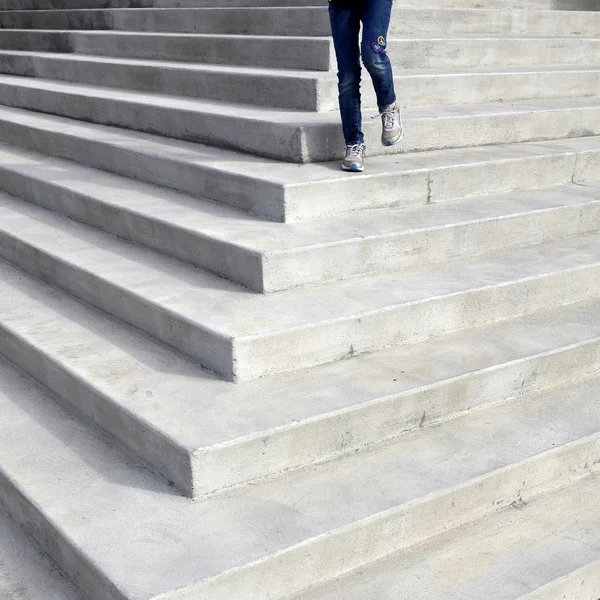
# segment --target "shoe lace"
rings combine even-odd
[[[359,144],[347,145],[346,156],[349,157],[357,157],[361,156],[363,149],[364,151],[365,145],[362,143]]]
[[[392,105],[385,108],[381,114],[383,118],[384,124],[385,129],[393,129],[396,125],[396,117],[397,113],[395,105]]]

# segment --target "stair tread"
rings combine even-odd
[[[368,598],[391,600],[406,598],[421,600],[442,597],[446,600],[480,600],[487,597],[496,600],[542,600],[546,598],[596,598],[598,591],[597,582],[600,575],[600,511],[597,500],[600,489],[600,475],[591,475],[571,485],[487,517],[476,523],[462,527],[407,552],[390,557],[297,597],[297,600],[361,600]]]
[[[4,103],[111,124],[120,124],[127,127],[238,149],[257,154],[299,162],[337,159],[343,147],[338,110],[315,112],[296,110],[285,110],[149,93],[16,76],[0,76],[0,87]],[[405,111],[406,141],[391,152],[398,153],[467,146],[593,135],[597,133],[596,113],[600,110],[600,99],[592,97],[551,100],[536,100],[526,103],[461,105],[442,108],[418,108]],[[379,142],[381,124],[370,119],[363,124],[371,155],[389,153]]]
[[[124,213],[140,214],[152,221],[166,222],[197,235],[210,238],[232,247],[271,256],[305,249],[360,242],[375,237],[399,236],[417,230],[443,228],[476,221],[491,220],[597,202],[600,186],[590,182],[585,187],[568,185],[546,190],[519,192],[484,198],[474,197],[434,206],[426,205],[384,210],[374,209],[292,224],[285,224],[262,220],[230,207],[130,179],[41,154],[0,144],[0,158],[3,170],[22,174],[36,180],[49,181],[67,192],[74,192],[95,198],[98,202],[116,207]],[[63,177],[68,170],[69,178]]]
[[[157,155],[169,160],[200,165],[227,173],[236,173],[250,178],[283,185],[287,187],[329,181],[338,181],[349,186],[353,183],[401,170],[427,170],[445,166],[494,160],[513,160],[534,155],[557,154],[580,150],[584,151],[600,148],[600,136],[594,136],[537,142],[439,150],[424,152],[380,156],[370,165],[367,172],[355,174],[351,177],[341,172],[338,162],[324,163],[292,164],[198,143],[183,141],[152,134],[80,121],[75,119],[5,106],[0,106],[0,120],[16,123],[45,131],[59,132],[86,141],[96,140],[120,148],[130,148],[136,152]]]
[[[295,36],[289,35],[201,33],[151,31],[101,30],[46,29],[30,28],[26,29],[6,27],[0,31],[15,32],[37,33],[45,35],[56,33],[65,33],[88,36],[121,36],[125,37],[133,35],[142,37],[173,38],[203,38],[263,40],[280,40],[284,42],[292,40],[331,40],[330,36]],[[580,41],[598,41],[599,37],[591,36],[571,36],[561,35],[551,36],[547,35],[515,34],[506,33],[498,34],[469,34],[465,33],[457,34],[424,36],[420,35],[414,36],[407,32],[402,34],[393,33],[388,36],[388,41],[438,41],[483,40],[487,41],[496,40],[543,40],[561,42],[567,40],[571,42]]]
[[[250,75],[286,79],[299,79],[318,83],[337,81],[335,73],[310,70],[276,68],[194,62],[184,62],[173,60],[145,59],[94,55],[77,53],[65,53],[42,51],[0,49],[0,56],[28,57],[48,59],[59,61],[122,66],[140,66],[161,69],[178,70],[189,73],[213,73],[233,75]],[[403,79],[413,77],[443,77],[494,74],[520,74],[596,72],[600,70],[600,64],[593,64],[581,65],[538,65],[525,67],[515,66],[491,66],[455,68],[403,69],[395,74],[395,79]]]
[[[88,424],[72,418],[27,379],[2,366],[0,399],[3,417],[0,427],[1,473],[15,481],[22,493],[69,539],[121,590],[132,597],[150,597],[177,588],[192,586],[223,573],[230,575],[244,565],[265,566],[264,558],[323,541],[325,536],[372,524],[375,514],[385,517],[402,506],[430,501],[432,497],[454,493],[463,485],[475,485],[487,476],[565,451],[599,443],[600,416],[594,402],[599,381],[591,380],[520,404],[517,412],[513,403],[497,405],[399,438],[394,443],[276,479],[192,502],[175,495]],[[513,499],[496,498],[499,507]]]
[[[224,381],[173,351],[131,328],[4,263],[0,263],[0,329],[11,332],[102,392],[122,409],[183,447],[195,451],[268,435],[347,410],[353,410],[392,396],[484,370],[577,346],[600,343],[600,325],[597,318],[600,302],[595,299],[570,306],[549,309],[540,313],[497,324],[354,357],[347,360],[249,382],[234,384]]]
[[[27,534],[24,529],[12,520],[5,509],[0,508],[0,597],[6,600],[84,600],[82,595],[73,586],[58,570],[56,566],[47,558]]]
[[[65,53],[0,49],[0,55],[30,57],[36,57],[67,62],[79,62],[93,64],[102,64],[130,66],[142,66],[163,69],[178,70],[189,73],[199,73],[252,75],[266,77],[308,80],[327,80],[335,78],[332,74],[309,70],[289,69],[220,64],[203,63],[199,62],[195,63],[149,59],[125,58],[106,56],[99,56],[75,53]],[[593,70],[584,68],[582,70]]]
[[[502,285],[512,281],[541,278],[550,274],[592,266],[600,262],[600,236],[592,234],[526,248],[494,253],[488,256],[457,260],[448,265],[435,266],[409,272],[387,273],[303,288],[298,288],[264,296],[254,294],[209,274],[144,248],[134,246],[111,236],[6,195],[1,195],[0,200],[2,218],[0,226],[5,235],[26,241],[42,251],[58,257],[66,262],[144,297],[166,310],[181,314],[188,320],[201,323],[210,330],[234,339],[259,337],[290,329],[309,329],[320,324],[355,318],[387,310],[394,306],[425,301],[431,298],[460,293],[469,290]]]
[[[0,75],[0,85],[49,90],[65,93],[96,97],[198,112],[240,118],[244,120],[286,124],[295,127],[315,127],[326,125],[337,124],[339,120],[338,111],[312,112],[233,104],[213,101],[118,89],[114,88],[39,78],[29,78],[11,75]],[[556,111],[578,108],[597,108],[600,104],[600,98],[592,97],[579,98],[537,100],[529,102],[495,103],[438,107],[424,107],[407,109],[403,114],[406,122],[419,119],[434,119],[442,117],[461,118],[471,115],[490,116],[500,114],[527,113],[539,111]]]

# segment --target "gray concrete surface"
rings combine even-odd
[[[0,25],[4,28],[47,29],[74,29],[227,34],[314,36],[328,36],[330,31],[327,7],[323,5],[310,7],[286,7],[142,9],[35,11],[9,11],[0,13]],[[389,34],[424,36],[474,34],[546,35],[555,36],[596,36],[600,20],[600,14],[595,12],[540,10],[521,10],[513,8],[475,9],[412,7],[395,5]]]
[[[39,549],[23,528],[12,520],[4,510],[0,509],[0,597],[4,600],[85,600],[82,596],[57,568]]]
[[[595,379],[567,389],[560,388],[523,404],[505,403],[403,436],[394,443],[286,476],[194,502],[175,495],[90,426],[73,418],[27,380],[3,368],[2,393],[1,500],[23,521],[29,520],[41,546],[59,545],[63,568],[77,576],[93,598],[162,597],[225,599],[234,592],[239,599],[281,596],[449,529],[578,479],[596,470],[600,455],[599,414],[589,395],[595,396],[598,383]]]
[[[160,33],[114,31],[2,29],[0,33],[0,48],[7,50],[66,53],[213,64],[238,65],[320,71],[335,70],[335,58],[331,41],[329,37],[303,36],[239,35]],[[389,37],[387,51],[396,69],[451,69],[493,67],[524,67],[556,65],[584,66],[597,64],[600,40],[594,37],[546,37],[473,35],[460,37]]]
[[[338,104],[338,86],[335,74],[319,75],[314,72],[284,69],[261,69],[235,66],[186,64],[153,60],[142,60],[6,50],[0,52],[0,73],[90,84],[145,92],[162,93],[167,89],[170,95],[220,101],[225,97],[229,103],[310,111],[336,111]],[[600,83],[600,68],[591,66],[563,67],[473,69],[438,71],[408,71],[394,77],[394,86],[403,92],[399,101],[402,107],[413,107],[523,101],[532,99],[577,98],[594,97]],[[363,94],[363,107],[375,110],[377,105],[375,93],[367,86]],[[364,77],[367,82],[369,77],[365,70]]]
[[[529,245],[597,231],[600,223],[599,187],[591,184],[583,188],[570,185],[552,191],[524,192],[487,198],[483,204],[478,196],[436,207],[425,205],[383,212],[377,209],[292,225],[271,224],[215,203],[164,191],[158,192],[155,186],[143,184],[42,155],[0,145],[0,189],[38,205],[97,228],[186,261],[259,292],[279,291],[304,285],[399,270],[505,248]]]
[[[0,388],[0,504],[39,545],[2,561],[6,543],[0,514],[0,574],[33,571],[50,592],[62,589],[38,557],[45,551],[91,600],[335,600],[403,598],[421,577],[415,594],[468,600],[598,600],[599,555],[596,541],[600,421],[597,397],[600,356],[600,141],[598,90],[600,22],[595,0],[493,0],[483,8],[474,0],[443,0],[431,7],[412,0],[394,7],[388,43],[405,112],[406,141],[389,152],[379,145],[379,122],[369,120],[374,95],[365,93],[368,170],[352,178],[338,170],[341,140],[327,8],[298,0],[89,0],[0,0]],[[7,593],[27,593],[15,578]]]
[[[0,324],[3,353],[13,362],[38,379],[120,441],[186,493],[199,495],[358,449],[382,439],[394,438],[407,430],[449,418],[473,406],[493,403],[499,399],[524,395],[597,372],[600,348],[597,300],[545,310],[538,314],[369,354],[307,370],[235,385],[229,384],[129,328],[10,267],[2,265],[2,313],[11,315]],[[70,351],[74,338],[78,340],[77,352]]]
[[[329,37],[268,36],[162,33],[99,31],[63,31],[5,29],[0,31],[0,47],[4,49],[30,51],[66,53],[189,62],[199,64],[242,65],[248,66],[327,71],[334,67],[335,60],[332,43]],[[569,38],[569,42],[578,47],[587,45],[587,49],[593,53],[594,42],[587,39],[582,40]]]
[[[599,138],[592,136],[583,138],[415,153],[380,157],[370,163],[366,173],[348,177],[341,173],[338,163],[292,165],[207,146],[203,146],[156,136],[0,106],[0,131],[4,142],[72,160],[95,167],[231,205],[279,221],[295,221],[368,209],[416,205],[528,189],[545,188],[570,182],[583,183],[600,179],[598,166]]]
[[[510,250],[405,272],[401,270],[262,296],[253,294],[214,276],[145,249],[139,248],[40,208],[7,197],[1,197],[0,256],[55,285],[174,346],[227,378],[243,380],[341,359],[346,356],[535,311],[545,305],[549,294],[567,304],[596,294],[599,272],[600,241],[595,234],[516,250]]]
[[[428,600],[435,597],[451,600],[480,600],[485,597],[501,600],[597,600],[600,587],[600,522],[597,505],[598,474],[584,479],[574,485],[526,503],[519,503],[490,518],[449,533],[413,551],[395,556],[301,596],[297,600],[361,600],[368,598],[387,600],[407,598]]]
[[[321,6],[316,0],[1,0],[0,5],[0,10],[29,10],[113,8],[149,8],[205,7],[279,6]],[[485,4],[485,8],[505,8],[509,7],[520,8],[551,9],[566,10],[598,10],[600,6],[597,0],[488,0]],[[438,0],[435,5],[449,7],[484,8],[480,0]],[[403,0],[402,6],[422,6],[421,0]]]
[[[344,148],[337,113],[331,112],[289,111],[220,103],[212,101],[162,95],[150,95],[139,92],[49,80],[0,75],[0,102],[6,105],[54,114],[225,147],[292,162],[338,160]],[[392,148],[390,152],[406,152],[600,135],[599,102],[597,98],[571,98],[508,104],[495,103],[441,108],[416,108],[405,112],[406,141]],[[380,123],[367,118],[364,126],[369,155],[385,154],[386,150],[380,143]]]

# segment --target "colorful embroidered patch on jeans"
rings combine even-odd
[[[371,49],[372,49],[374,53],[378,54],[382,52],[382,51],[385,47],[385,39],[383,36],[379,36],[377,40],[378,41],[373,41],[370,43]]]

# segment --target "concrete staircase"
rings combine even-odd
[[[339,169],[341,138],[327,9],[305,0],[0,0],[0,505],[0,598],[39,600],[431,600],[598,600],[600,596],[600,318],[600,15],[590,0],[496,0],[481,8],[472,0],[445,0],[430,8],[415,0],[395,6],[389,44],[406,121],[407,142],[388,151],[377,145],[379,122],[367,122],[368,171],[351,177]],[[367,92],[365,102],[374,114],[374,97]]]

